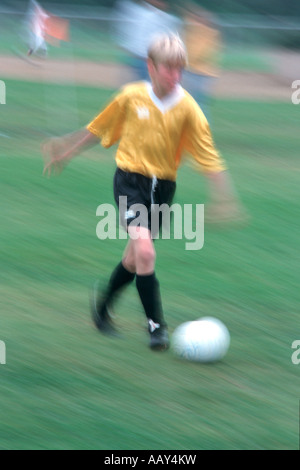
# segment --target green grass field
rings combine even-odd
[[[125,242],[111,240],[99,241],[96,236],[96,209],[99,204],[113,201],[114,150],[94,149],[73,161],[61,176],[49,179],[42,177],[43,162],[40,153],[40,144],[46,135],[73,130],[73,124],[83,125],[94,116],[113,92],[80,87],[73,90],[57,85],[33,84],[7,80],[7,104],[1,106],[1,162],[0,183],[1,230],[0,235],[1,267],[0,275],[1,315],[0,339],[6,343],[7,363],[0,366],[0,399],[2,415],[0,426],[0,449],[13,449],[192,450],[201,449],[297,449],[299,441],[299,367],[291,363],[292,341],[299,339],[299,197],[299,153],[298,106],[286,104],[227,101],[216,101],[213,110],[213,126],[216,143],[226,159],[238,191],[252,219],[248,227],[236,230],[206,230],[204,248],[198,252],[184,251],[185,240],[157,241],[157,273],[161,283],[165,311],[171,332],[181,323],[207,314],[223,320],[231,332],[231,346],[225,360],[212,366],[180,361],[173,353],[155,354],[149,350],[143,314],[134,287],[128,288],[117,307],[117,322],[124,333],[124,340],[114,340],[103,337],[93,328],[89,314],[89,290],[96,277],[105,280],[120,259]],[[201,203],[207,200],[205,179],[186,164],[179,173],[176,203]]]

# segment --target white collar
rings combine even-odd
[[[150,82],[147,82],[146,84],[150,98],[156,106],[163,114],[174,107],[181,100],[184,95],[184,91],[181,85],[177,84],[175,88],[172,92],[162,99],[159,99],[155,94],[153,90],[153,88]]]

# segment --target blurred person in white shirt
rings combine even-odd
[[[166,1],[158,0],[140,1],[136,2],[131,0],[118,0],[114,16],[115,36],[117,43],[130,55],[130,63],[135,75],[138,80],[148,80],[147,57],[147,50],[150,43],[155,36],[162,33],[178,33],[181,27],[181,20],[174,15],[168,12],[169,7]]]

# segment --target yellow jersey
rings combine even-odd
[[[87,126],[88,130],[99,138],[104,147],[109,147],[119,142],[116,154],[116,164],[122,170],[141,174],[148,177],[176,181],[177,171],[184,152],[190,153],[201,167],[204,172],[219,172],[225,169],[224,163],[214,145],[208,122],[200,108],[190,94],[179,85],[175,89],[172,93],[162,100],[158,99],[154,93],[151,84],[147,82],[137,82],[124,86],[103,111]]]

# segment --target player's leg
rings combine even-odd
[[[125,249],[122,260],[123,265],[129,272],[136,273],[135,257],[134,250],[133,241],[131,240],[130,239]]]
[[[128,232],[131,238],[131,246],[133,249],[136,271],[136,285],[145,313],[147,318],[150,337],[150,348],[157,350],[166,350],[169,346],[169,342],[166,323],[164,317],[160,292],[160,286],[155,274],[155,263],[156,255],[154,245],[152,239],[150,230],[143,227],[129,227]]]
[[[93,319],[98,329],[104,333],[111,334],[116,334],[117,332],[112,319],[111,311],[113,303],[122,290],[134,280],[135,276],[135,271],[133,249],[131,245],[131,241],[129,241],[122,260],[115,268],[112,273],[107,286],[104,290],[100,289],[99,283],[95,283],[92,299],[92,309]]]
[[[167,349],[169,344],[166,324],[163,314],[159,284],[155,275],[155,250],[151,235],[150,201],[153,184],[152,180],[141,175],[131,174],[117,169],[114,180],[114,192],[116,202],[119,206],[120,196],[127,197],[127,207],[119,207],[121,220],[129,235],[130,239],[121,262],[114,271],[111,277],[108,288],[105,293],[94,306],[94,320],[97,326],[101,331],[111,333],[113,325],[109,313],[109,305],[121,288],[129,284],[136,276],[136,285],[148,322],[151,338],[150,347],[154,349]],[[133,216],[129,215],[133,212],[132,207],[138,202],[146,208],[147,217],[141,206],[141,211],[137,210]],[[142,227],[134,226],[134,221],[137,217]],[[166,192],[169,198],[170,189],[168,186]],[[169,200],[164,197],[162,203]],[[108,324],[108,331],[104,330]]]
[[[116,330],[113,324],[110,312],[111,305],[113,301],[123,288],[133,282],[135,275],[135,261],[133,247],[130,239],[121,261],[116,267],[112,273],[108,283],[105,289],[100,288],[99,283],[96,283],[93,292],[91,305],[93,318],[94,322],[99,330],[105,333],[110,333],[114,334]],[[126,195],[128,190],[127,183],[127,174],[121,170],[117,170],[114,179],[114,192],[117,205],[119,205],[119,200],[120,196]],[[126,228],[126,219],[122,220],[125,230]],[[126,213],[127,208],[125,208]]]

